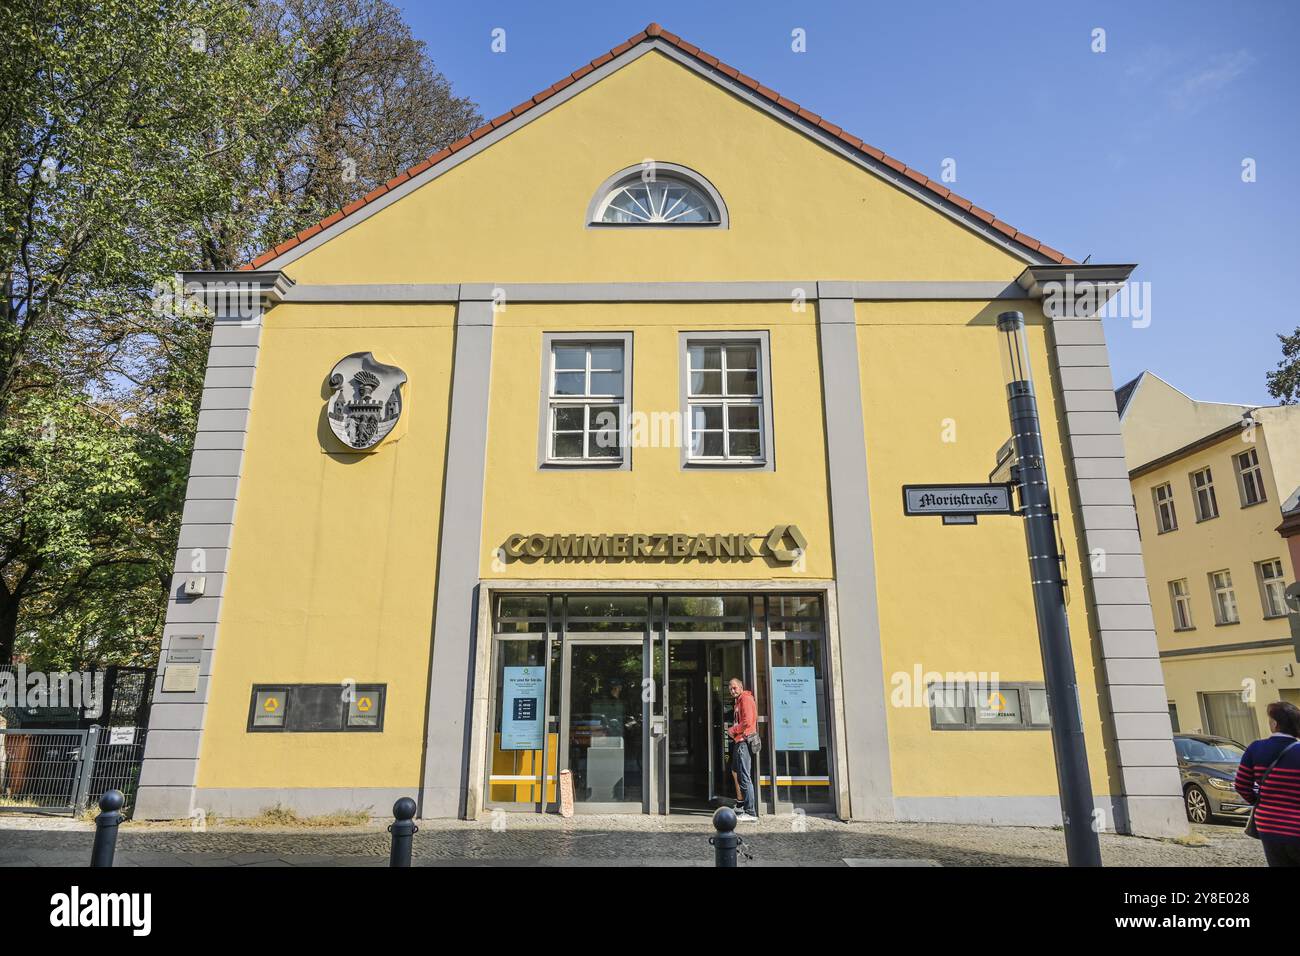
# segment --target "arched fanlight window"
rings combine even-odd
[[[652,166],[639,166],[620,172],[606,181],[593,199],[587,220],[591,225],[659,226],[726,226],[726,210],[720,196],[708,181],[684,167],[663,163],[657,163]]]

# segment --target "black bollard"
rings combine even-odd
[[[101,812],[96,818],[96,831],[92,851],[90,866],[94,868],[111,868],[113,864],[117,834],[122,818],[120,811],[125,801],[124,795],[116,789],[110,789],[103,794],[98,802]]]
[[[739,839],[736,835],[737,816],[735,810],[724,806],[715,811],[712,819],[717,835],[709,840],[715,848],[715,867],[737,867],[737,847]]]
[[[390,867],[411,867],[413,835],[419,828],[413,821],[417,808],[416,801],[404,796],[394,803],[393,813],[396,821],[387,828],[392,835],[390,858]]]

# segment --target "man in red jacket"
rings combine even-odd
[[[728,730],[731,739],[730,754],[733,771],[736,775],[743,797],[743,810],[738,815],[738,822],[757,822],[756,797],[752,767],[751,753],[748,738],[756,734],[756,703],[752,693],[745,689],[741,678],[731,678],[727,689],[734,702],[734,722]]]

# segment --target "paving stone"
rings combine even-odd
[[[469,821],[424,820],[413,842],[413,864],[419,866],[711,866],[714,853],[707,839],[714,833],[708,817],[581,815],[568,819],[530,814]],[[971,866],[1064,865],[1064,841],[1060,829],[889,823],[844,823],[826,818],[765,816],[759,825],[742,830],[743,846],[754,858],[740,860],[740,866],[800,865],[805,866]],[[365,827],[337,830],[305,828],[281,832],[222,824],[202,833],[148,824],[123,826],[116,851],[123,865],[260,866],[387,866],[390,842],[383,820]],[[1240,826],[1194,827],[1202,845],[1101,834],[1104,863],[1134,866],[1263,866],[1260,844],[1245,837]],[[89,826],[51,826],[17,817],[0,819],[0,866],[87,866],[93,837]]]

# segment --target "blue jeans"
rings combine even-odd
[[[743,798],[744,808],[745,813],[756,816],[756,797],[754,784],[751,768],[751,754],[748,744],[743,741],[732,740],[730,751],[732,770],[736,773]]]

